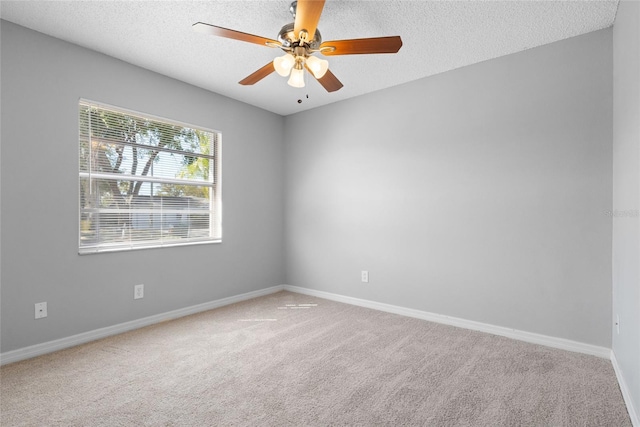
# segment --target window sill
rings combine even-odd
[[[125,252],[148,249],[153,249],[174,247],[193,246],[201,245],[218,244],[222,243],[222,239],[216,239],[214,240],[193,241],[177,243],[161,243],[145,244],[126,246],[119,245],[110,247],[108,246],[94,247],[80,248],[78,252],[79,255],[89,255],[105,253],[120,252]]]

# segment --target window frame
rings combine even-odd
[[[78,157],[78,217],[77,221],[78,239],[78,254],[83,255],[149,249],[222,243],[222,196],[221,173],[222,132],[217,130],[155,115],[129,109],[83,98],[79,98],[77,106],[78,110],[77,116],[78,124],[77,141]],[[189,155],[193,157],[207,158],[213,162],[211,175],[208,181],[203,181],[175,178],[162,178],[139,175],[122,174],[124,181],[134,182],[182,185],[199,185],[210,188],[209,209],[209,237],[169,240],[160,238],[155,240],[137,241],[131,240],[118,244],[106,242],[101,242],[91,245],[83,244],[82,237],[83,224],[82,187],[82,180],[89,178],[89,188],[91,188],[91,179],[114,179],[114,175],[92,171],[90,165],[87,172],[82,170],[82,133],[81,116],[83,106],[111,111],[173,126],[210,133],[212,137],[211,146],[212,154],[207,155],[193,156],[192,152],[170,148],[159,148],[158,153]],[[152,146],[137,143],[112,141],[116,144],[147,149]],[[173,196],[155,196],[159,198]],[[151,215],[157,215],[154,211]],[[91,130],[89,125],[89,135]]]

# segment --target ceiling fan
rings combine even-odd
[[[253,85],[275,71],[283,77],[289,76],[288,85],[295,87],[304,87],[304,69],[314,76],[323,87],[330,93],[338,90],[344,86],[328,68],[328,61],[312,55],[317,52],[326,56],[360,54],[396,53],[403,46],[400,36],[340,40],[323,42],[317,26],[326,0],[299,0],[293,2],[289,8],[294,18],[294,22],[283,26],[275,40],[200,22],[194,24],[193,29],[201,33],[238,40],[270,47],[283,49],[285,55],[278,57],[239,82],[243,85]]]

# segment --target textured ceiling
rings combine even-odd
[[[327,1],[318,26],[325,40],[401,35],[404,44],[398,54],[338,56],[328,57],[330,68],[345,86],[339,91],[329,94],[311,77],[305,88],[295,89],[288,86],[285,79],[274,73],[252,86],[241,86],[237,82],[283,53],[277,49],[196,33],[190,27],[199,21],[275,39],[282,25],[293,21],[289,11],[290,0],[252,1],[104,1],[1,1],[0,9],[1,18],[209,90],[282,115],[287,115],[504,55],[611,26],[615,18],[618,0],[483,1]]]

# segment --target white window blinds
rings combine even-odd
[[[210,130],[83,100],[79,104],[79,185],[80,210],[79,233],[79,253],[85,253],[214,242],[221,241],[220,162],[220,133]]]

